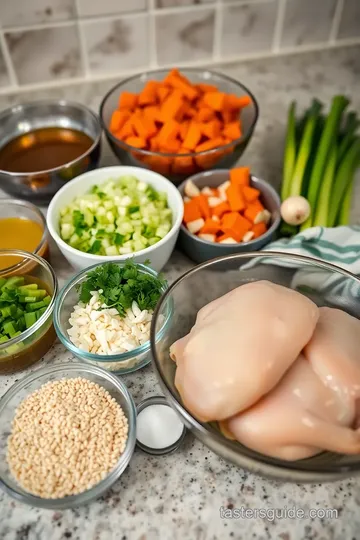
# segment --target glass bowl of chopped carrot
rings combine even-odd
[[[269,183],[252,175],[249,167],[237,167],[239,168],[205,171],[189,177],[178,187],[184,201],[184,216],[179,235],[179,243],[184,252],[198,264],[214,258],[235,253],[257,251],[261,249],[273,239],[280,224],[280,198],[276,191]]]
[[[105,96],[100,107],[100,118],[108,141],[113,152],[123,164],[149,168],[164,175],[177,185],[189,176],[200,171],[216,168],[230,168],[239,159],[250,141],[258,118],[259,108],[256,99],[248,89],[237,81],[219,73],[195,69],[183,69],[180,73],[176,68],[170,71],[163,69],[145,73],[130,78],[114,86]]]

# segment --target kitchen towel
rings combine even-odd
[[[341,226],[333,228],[315,227],[307,229],[291,238],[282,238],[267,245],[262,251],[280,252],[305,256],[322,260],[340,267],[360,277],[360,226]],[[360,300],[360,280],[355,280],[344,275],[339,275],[325,269],[304,265],[295,272],[290,286],[295,289],[308,288],[325,296],[331,295],[332,299],[337,301],[341,295],[343,303],[348,299],[355,300]],[[260,262],[296,269],[298,264],[294,261],[268,257]],[[251,261],[246,267],[254,266],[257,262]]]

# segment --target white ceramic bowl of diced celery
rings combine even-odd
[[[53,198],[48,208],[47,219],[48,230],[62,253],[74,268],[83,269],[96,263],[112,260],[123,260],[132,256],[135,262],[142,263],[149,260],[152,268],[157,271],[161,270],[168,260],[174,248],[183,218],[183,202],[180,193],[172,183],[160,174],[146,169],[128,166],[115,166],[97,169],[83,174],[63,186]]]

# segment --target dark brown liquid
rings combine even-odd
[[[79,157],[87,151],[92,145],[94,141],[89,136],[82,132],[72,129],[55,127],[38,129],[22,135],[12,140],[0,149],[0,169],[11,172],[30,173],[52,169],[68,163]]]

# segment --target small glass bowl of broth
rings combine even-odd
[[[26,201],[14,199],[0,199],[0,250],[9,249],[18,249],[36,254],[46,259],[49,259],[49,249],[48,236],[45,219],[41,211],[34,205]],[[0,260],[0,271],[5,269],[10,266],[12,261],[4,256]]]
[[[54,271],[47,261],[37,255],[21,250],[0,250],[0,374],[11,373],[25,368],[33,364],[42,358],[54,343],[56,336],[52,319],[54,305],[58,287],[57,279]]]

